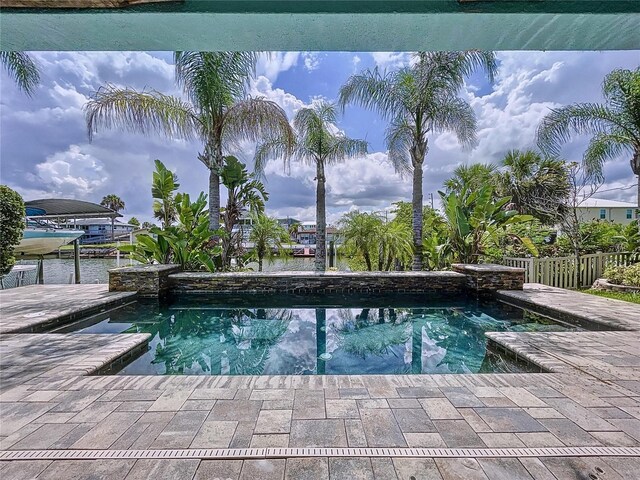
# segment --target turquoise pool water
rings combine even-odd
[[[152,335],[148,351],[122,369],[121,374],[268,375],[347,374],[434,374],[529,371],[528,367],[487,351],[486,331],[562,331],[572,327],[548,320],[527,311],[497,302],[481,303],[462,300],[434,300],[425,305],[424,296],[363,297],[339,296],[316,298],[287,296],[281,299],[255,297],[243,298],[212,296],[176,300],[165,305],[138,302],[79,322],[58,331],[74,331],[78,333],[114,333],[147,332]]]

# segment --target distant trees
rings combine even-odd
[[[263,271],[263,259],[273,257],[273,249],[276,248],[279,252],[283,252],[283,243],[290,243],[290,237],[288,231],[278,223],[278,220],[256,211],[251,214],[252,226],[248,240],[254,243],[254,254],[258,261],[258,271]]]
[[[406,265],[410,262],[412,254],[411,229],[410,225],[400,221],[386,221],[380,216],[374,213],[352,211],[342,216],[339,224],[340,234],[344,241],[344,248],[347,253],[362,258],[367,270],[389,271],[396,268],[398,264]]]
[[[132,226],[140,227],[140,221],[135,217],[131,217],[128,222],[129,225],[134,225]]]
[[[0,275],[4,275],[10,272],[15,263],[15,259],[13,254],[15,246],[19,244],[22,237],[25,226],[25,206],[22,197],[15,191],[4,185],[0,185]]]
[[[104,207],[108,208],[118,213],[125,209],[125,202],[118,196],[114,194],[108,194],[101,199],[100,205]]]

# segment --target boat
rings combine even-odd
[[[315,246],[312,247],[308,246],[297,246],[292,249],[292,255],[295,257],[314,257],[315,255]]]
[[[22,240],[14,249],[15,253],[31,255],[43,255],[54,251],[63,246],[72,242],[84,234],[82,230],[74,230],[46,227],[36,227],[30,226],[24,229]]]

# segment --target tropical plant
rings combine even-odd
[[[640,66],[634,70],[614,70],[605,76],[602,86],[602,93],[605,100],[604,104],[594,103],[578,103],[554,109],[544,118],[537,131],[538,144],[542,151],[554,155],[558,154],[561,145],[570,139],[573,134],[593,136],[583,156],[583,162],[588,173],[595,178],[602,177],[603,164],[607,161],[618,157],[623,154],[631,155],[630,163],[632,171],[638,178],[638,205],[640,209]]]
[[[570,192],[570,187],[567,164],[561,160],[544,158],[538,153],[532,150],[521,151],[513,150],[507,153],[502,162],[503,167],[496,177],[498,184],[498,195],[503,196],[511,196],[511,201],[508,207],[517,211],[522,214],[529,214],[540,220],[543,224],[550,225],[556,224],[562,219],[566,212],[567,202]]]
[[[415,55],[413,64],[398,71],[381,74],[377,68],[350,77],[340,90],[339,104],[343,106],[350,103],[374,110],[390,123],[385,136],[389,158],[398,172],[413,175],[412,213],[413,243],[413,270],[423,269],[423,219],[422,215],[423,201],[423,174],[424,162],[428,149],[428,136],[443,131],[452,131],[465,147],[475,144],[476,118],[471,106],[458,95],[466,77],[480,67],[487,71],[491,81],[496,70],[495,56],[492,52],[470,51],[466,52],[420,52]]]
[[[612,283],[622,285],[640,287],[640,262],[626,266],[615,266],[606,268],[604,272],[604,277]]]
[[[192,203],[189,194],[177,194],[175,198],[176,214],[176,225],[171,225],[163,229],[152,227],[149,232],[153,235],[141,234],[136,237],[137,244],[119,246],[120,251],[129,253],[133,259],[142,263],[175,263],[180,265],[183,270],[199,270],[203,268],[210,271],[216,271],[215,258],[221,255],[221,246],[210,247],[209,243],[212,236],[216,233],[209,230],[208,218],[206,213],[207,201],[206,196],[202,191],[198,198]]]
[[[129,221],[128,222],[129,225],[134,225],[132,226],[140,227],[140,221],[135,217],[131,217]]]
[[[15,263],[15,259],[13,254],[15,246],[19,244],[22,237],[25,226],[25,206],[22,197],[15,191],[4,185],[0,185],[0,275],[5,275],[10,271]]]
[[[316,193],[316,234],[315,271],[326,271],[326,184],[325,167],[366,154],[368,145],[366,141],[351,139],[340,133],[335,133],[335,125],[337,118],[335,105],[321,101],[308,108],[302,108],[296,114],[294,120],[295,137],[291,148],[286,138],[273,136],[257,147],[254,162],[257,171],[262,171],[270,158],[283,158],[285,163],[285,168],[289,168],[291,156],[298,161],[315,166],[317,186]]]
[[[118,196],[114,194],[108,194],[101,199],[100,205],[110,209],[118,213],[125,208],[125,202]]]
[[[268,199],[268,194],[263,183],[257,179],[255,174],[250,174],[246,169],[246,165],[238,161],[237,157],[227,156],[220,175],[223,184],[228,190],[227,204],[222,213],[222,218],[225,234],[222,238],[222,261],[224,266],[229,268],[232,256],[242,254],[242,244],[243,236],[242,225],[238,230],[234,231],[245,211],[263,213],[265,203]]]
[[[0,61],[9,75],[23,92],[29,96],[32,96],[40,81],[40,74],[36,63],[29,55],[23,52],[7,51],[0,51]]]
[[[368,271],[378,270],[383,271],[391,270],[397,263],[404,264],[411,259],[411,227],[401,222],[385,222],[378,214],[353,211],[343,215],[339,223],[341,236],[344,240],[344,248],[348,253],[362,258]]]
[[[153,199],[153,217],[160,220],[162,228],[165,229],[171,225],[176,219],[176,208],[174,194],[179,187],[178,179],[176,174],[168,169],[159,159],[154,160],[155,170],[152,175],[152,186],[151,191]]]
[[[163,134],[170,138],[199,139],[204,147],[198,158],[209,170],[209,229],[216,232],[220,225],[220,172],[223,166],[225,153],[242,141],[257,141],[265,137],[279,137],[283,143],[285,152],[290,153],[290,147],[293,141],[293,134],[285,113],[277,103],[261,97],[246,97],[246,88],[252,76],[258,56],[257,52],[176,52],[174,56],[176,82],[183,90],[189,102],[154,91],[139,91],[107,85],[99,89],[85,106],[87,127],[90,139],[100,127],[109,128],[115,126],[145,134]]]
[[[156,227],[156,225],[150,222],[146,221],[142,223],[141,228],[145,229],[149,229],[155,227]]]
[[[439,192],[442,200],[449,236],[448,242],[451,250],[456,260],[463,263],[479,263],[488,245],[498,243],[501,235],[506,231],[506,226],[533,220],[531,215],[520,215],[517,211],[504,209],[506,205],[511,201],[510,196],[494,200],[494,186],[487,185],[465,196],[453,192],[447,193]],[[527,237],[519,237],[518,240],[528,247],[533,255],[538,255],[535,247]]]
[[[275,248],[280,252],[284,252],[283,243],[290,243],[290,237],[288,231],[278,223],[277,219],[269,217],[263,213],[255,211],[251,214],[252,228],[248,239],[254,244],[253,252],[258,261],[258,270],[263,271],[263,261],[265,258],[269,259],[273,257],[273,249]]]

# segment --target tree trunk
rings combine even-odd
[[[633,217],[637,222],[638,229],[640,232],[640,149],[636,148],[634,152],[634,155],[630,162],[633,173],[636,175],[637,183],[637,210]]]
[[[258,260],[259,272],[262,272],[263,270],[263,259],[261,255]]]
[[[415,157],[413,159],[413,180],[412,203],[412,218],[413,240],[413,248],[414,252],[412,270],[419,271],[423,269],[423,251],[422,242],[423,220],[423,190],[422,186],[423,178],[422,159]],[[412,152],[412,157],[415,155]]]
[[[323,160],[316,161],[317,171],[316,216],[316,239],[315,262],[315,271],[325,272],[326,268],[326,229],[325,186],[325,177]]]
[[[220,226],[220,178],[215,168],[210,168],[209,181],[209,228],[212,232],[218,230]]]

